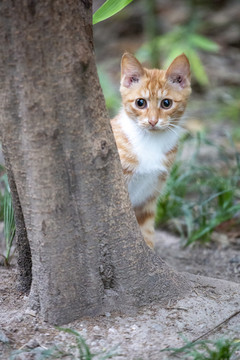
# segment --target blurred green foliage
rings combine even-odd
[[[14,214],[11,196],[7,175],[6,173],[5,173],[1,176],[0,181],[2,183],[4,190],[2,195],[2,191],[0,191],[0,220],[4,222],[4,230],[5,252],[5,256],[4,254],[0,254],[3,257],[5,266],[9,266],[10,264],[12,247],[15,234],[15,223]],[[1,172],[3,172],[4,168],[1,164],[0,167]]]
[[[229,121],[229,120],[236,123],[232,125],[236,126],[239,122],[240,116],[240,88],[235,88],[237,89],[230,89],[227,94],[227,96],[226,96],[221,99],[221,103],[219,104],[218,109],[216,113],[216,118],[219,119],[223,119]]]
[[[204,242],[209,241],[212,233],[215,228],[222,223],[233,218],[240,210],[240,193],[239,189],[240,179],[240,156],[234,147],[233,142],[231,145],[234,150],[234,159],[231,159],[227,153],[226,148],[217,146],[199,133],[196,139],[188,138],[183,141],[179,155],[177,160],[174,164],[166,184],[165,190],[158,203],[156,218],[156,226],[162,226],[168,223],[172,229],[178,232],[185,241],[185,245],[189,245],[197,240]],[[209,146],[209,152],[211,152],[211,148],[216,151],[218,155],[216,160],[221,166],[220,168],[211,164],[206,164],[201,158],[201,150],[202,146]],[[184,147],[189,148],[188,152],[193,154],[191,158],[187,160],[182,158]]]
[[[178,348],[170,348],[161,351],[170,351],[172,356],[180,357],[180,353],[184,359],[203,360],[230,360],[230,359],[234,360],[240,359],[239,354],[240,347],[240,343],[239,339],[227,339],[221,338],[216,340],[201,340],[190,342],[185,340],[186,344],[182,347]]]
[[[104,68],[103,66],[98,66],[97,68],[100,84],[102,88],[104,95],[107,108],[111,117],[115,115],[117,109],[120,107],[121,103],[121,96],[120,96],[118,88],[115,87],[112,80],[108,73]]]
[[[173,28],[173,30],[165,34],[158,36],[144,44],[137,52],[136,55],[140,61],[146,61],[150,62],[150,55],[152,52],[151,48],[157,48],[159,53],[167,60],[163,66],[166,67],[172,62],[175,57],[183,53],[185,53],[189,60],[190,61],[192,73],[197,82],[201,85],[204,86],[208,85],[209,81],[203,64],[199,55],[199,50],[210,52],[215,52],[219,51],[219,46],[214,42],[206,37],[201,35],[196,32],[195,27],[191,24],[186,26],[177,26]]]

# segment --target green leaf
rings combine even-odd
[[[189,37],[189,39],[191,43],[194,47],[199,48],[206,51],[211,52],[218,52],[220,48],[218,44],[207,38],[203,36],[196,34],[191,34]]]
[[[176,46],[169,52],[167,60],[164,64],[164,68],[167,68],[176,57],[182,54],[185,50],[182,46],[180,47]]]
[[[192,50],[187,53],[191,65],[191,69],[196,79],[201,85],[205,86],[209,84],[208,78],[203,65],[196,51]]]
[[[13,207],[11,197],[11,193],[7,190],[9,189],[5,189],[4,198],[4,234],[6,246],[6,258],[7,262],[9,262],[10,254],[14,237],[15,235],[15,224]]]
[[[134,0],[108,0],[94,13],[93,18],[93,24],[95,24],[104,20],[114,15],[120,11],[133,1]]]

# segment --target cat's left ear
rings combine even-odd
[[[122,56],[121,67],[121,85],[128,88],[134,84],[139,82],[141,78],[144,74],[144,70],[142,66],[138,60],[131,54],[130,53],[126,53]]]
[[[190,86],[190,77],[191,75],[190,70],[190,66],[189,61],[185,54],[181,54],[181,55],[175,58],[168,68],[166,72],[166,77],[169,82],[175,86],[179,87],[180,89],[185,87]]]

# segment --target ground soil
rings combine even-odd
[[[240,272],[240,261],[239,244],[231,242],[216,242],[209,246],[195,246],[184,250],[179,239],[168,232],[156,232],[157,250],[166,261],[181,272],[186,271],[194,275],[188,275],[193,285],[193,292],[185,298],[173,303],[169,302],[168,306],[162,308],[156,304],[139,309],[138,313],[129,315],[107,313],[94,319],[86,318],[67,325],[67,327],[78,331],[87,342],[93,352],[115,349],[116,359],[154,360],[169,359],[169,353],[159,351],[167,348],[180,346],[184,343],[182,335],[191,342],[199,338],[208,339],[214,339],[224,336],[230,338],[239,337],[240,331]],[[16,266],[8,268],[0,267],[0,359],[28,359],[41,359],[47,349],[53,350],[55,346],[65,351],[76,344],[75,337],[43,322],[32,310],[28,309],[28,297],[20,294],[15,290],[16,278]],[[206,278],[198,275],[210,276],[220,279],[230,280],[232,282]],[[77,348],[72,348],[71,353],[77,356]],[[58,354],[55,358],[61,359],[62,355]],[[63,359],[71,359],[70,355]],[[19,350],[17,354],[13,351]]]

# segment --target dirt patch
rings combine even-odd
[[[171,265],[177,270],[181,272],[188,272],[193,274],[227,280],[239,283],[240,281],[240,238],[229,238],[224,234],[214,233],[212,238],[216,240],[206,244],[197,244],[184,248],[183,244],[178,237],[166,232],[157,231],[156,236],[157,250],[162,259]]]
[[[231,337],[239,336],[240,328],[240,285],[236,283],[206,278],[188,274],[193,285],[193,291],[189,296],[174,303],[169,302],[168,306],[161,308],[157,305],[150,305],[142,308],[134,315],[112,314],[108,313],[95,318],[86,318],[70,323],[67,327],[78,331],[87,342],[93,352],[113,349],[118,354],[115,359],[156,360],[169,358],[169,354],[160,351],[169,347],[181,346],[183,342],[182,335],[189,340],[195,340],[199,338],[216,338],[222,336]],[[14,350],[22,351],[14,359],[40,359],[44,351],[58,347],[65,351],[76,344],[74,336],[61,331],[46,323],[28,308],[28,298],[15,292],[16,271],[15,267],[8,269],[0,267],[0,359],[9,359]],[[210,247],[199,247],[182,249],[179,244],[179,239],[165,232],[157,232],[157,238],[160,242],[158,248],[163,258],[177,269],[197,274],[202,274],[239,282],[239,268],[236,264],[239,259],[239,252],[230,246],[226,247],[214,244]],[[59,354],[56,358],[61,359],[63,355]],[[76,356],[76,349],[71,349]],[[63,359],[71,359],[70,355]]]

